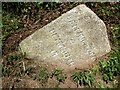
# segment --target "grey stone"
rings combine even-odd
[[[42,28],[38,30],[34,33],[28,37],[20,43],[20,47],[22,51],[22,52],[26,52],[27,57],[30,58],[36,59],[40,62],[45,62],[57,67],[59,67],[64,69],[68,69],[83,68],[90,67],[88,66],[96,60],[96,58],[97,58],[102,56],[106,54],[111,50],[108,39],[106,27],[103,21],[90,9],[83,4],[82,4],[63,14],[59,17]]]

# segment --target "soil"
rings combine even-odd
[[[42,17],[35,21],[33,21],[28,14],[27,17],[23,16],[23,17],[26,17],[21,19],[24,23],[25,28],[29,29],[26,31],[22,31],[18,33],[16,32],[9,37],[5,42],[4,46],[2,50],[3,50],[3,58],[10,54],[11,53],[15,52],[17,49],[19,43],[28,36],[30,35],[40,28],[41,28],[52,21],[53,20],[60,16],[62,16],[60,15],[66,12],[72,8],[80,4],[81,3],[74,4],[73,6],[68,3],[62,3],[59,8],[58,8],[55,10],[41,10],[39,13],[41,16]],[[42,85],[37,81],[32,79],[28,76],[23,77],[19,79],[20,78],[14,77],[3,77],[3,87],[14,87],[21,88],[19,87],[26,88],[39,88],[44,87],[49,88],[54,87],[59,84],[59,87],[62,88],[76,88],[78,87],[76,83],[71,80],[70,75],[68,72],[68,76],[64,83],[60,83],[53,77],[54,78],[49,78],[47,83],[44,84],[46,85]],[[112,30],[111,28],[113,23],[117,23],[120,22],[118,18],[104,18],[100,16],[100,17],[105,23],[107,27],[108,36],[110,41],[111,47],[114,48],[113,42],[114,43],[113,37]],[[40,68],[38,68],[37,69],[37,64],[32,62],[35,60],[27,60],[26,58],[26,60],[31,63],[28,65],[33,65],[35,68],[36,66],[36,70]],[[97,11],[99,10],[99,7],[93,7],[95,8],[90,7],[97,15]],[[108,58],[109,54],[108,56],[101,57],[104,58]],[[52,70],[49,70],[51,73],[53,69],[50,69]],[[83,86],[79,86],[80,89]],[[88,5],[89,8],[89,5],[87,3],[85,4]],[[27,62],[26,66],[27,68],[27,64],[28,64]],[[99,14],[98,15],[99,17]]]

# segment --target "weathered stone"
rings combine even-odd
[[[48,24],[31,35],[24,40],[20,43],[21,50],[27,54],[27,57],[37,59],[41,61],[43,61],[64,69],[84,68],[89,66],[95,59],[109,52],[110,52],[111,49],[109,43],[107,34],[106,27],[103,21],[90,9],[84,5],[80,5],[67,12],[55,20]]]

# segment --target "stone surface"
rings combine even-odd
[[[20,45],[22,52],[26,52],[27,57],[29,58],[38,59],[40,63],[41,61],[49,63],[52,65],[65,69],[84,68],[88,67],[95,59],[109,52],[110,52],[111,49],[109,44],[109,40],[108,40],[106,27],[103,21],[90,9],[83,4],[82,4],[63,14],[58,18],[37,31],[28,37],[20,43]]]

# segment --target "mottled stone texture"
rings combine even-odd
[[[109,52],[110,52],[111,49],[109,43],[107,34],[106,27],[103,21],[90,9],[84,5],[80,5],[67,12],[58,18],[37,31],[25,39],[20,43],[20,45],[22,52],[26,52],[28,58],[32,58],[36,60],[37,58],[38,62],[39,62],[43,61],[61,68],[65,69],[84,68],[90,66],[88,65],[94,62],[97,57],[99,57]]]

